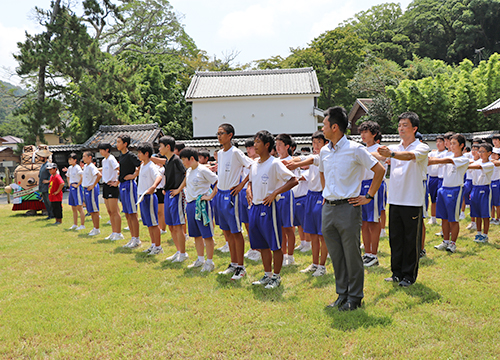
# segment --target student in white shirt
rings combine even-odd
[[[462,155],[466,140],[462,134],[456,134],[451,137],[450,144],[450,150],[454,153],[454,158],[439,158],[429,157],[429,165],[443,164],[443,181],[442,186],[438,191],[437,206],[436,210],[437,218],[442,219],[442,224],[443,242],[434,247],[439,250],[446,250],[452,253],[456,253],[456,242],[459,232],[459,214],[461,206],[464,180],[464,176],[469,164],[469,159]]]
[[[437,192],[442,185],[443,179],[443,166],[439,164],[429,165],[427,169],[428,178],[427,183],[431,200],[431,208],[430,213],[431,215],[428,222],[429,225],[437,224],[436,217],[436,210]],[[436,144],[437,150],[433,150],[429,153],[428,157],[438,158],[442,158],[448,155],[448,151],[445,146],[445,137],[439,134],[436,138]]]
[[[495,225],[500,225],[500,167],[495,166],[492,177],[491,182],[491,187],[492,209],[492,215],[491,219],[490,224]],[[491,161],[494,162],[498,161],[500,157],[500,148],[494,147],[493,148],[491,156]]]
[[[81,230],[85,229],[85,214],[83,210],[83,198],[82,177],[83,171],[78,163],[78,159],[76,153],[71,153],[68,158],[68,162],[70,166],[67,170],[68,183],[70,188],[69,192],[69,197],[68,202],[72,209],[73,215],[73,221],[75,223],[71,226],[70,230]],[[79,226],[77,225],[78,219],[78,215],[80,215],[80,219],[81,225]]]
[[[100,143],[98,147],[100,153],[103,157],[102,166],[103,196],[105,204],[110,220],[113,233],[104,239],[115,241],[125,239],[121,232],[121,218],[118,205],[119,189],[119,184],[118,177],[120,165],[114,156],[110,153],[111,149],[111,145],[108,143]]]
[[[399,117],[398,131],[402,141],[399,145],[385,146],[379,147],[377,151],[382,157],[391,158],[390,182],[388,198],[389,208],[389,236],[391,251],[391,266],[392,276],[384,280],[398,282],[400,286],[406,287],[411,285],[416,281],[418,273],[418,266],[422,240],[422,218],[425,201],[425,189],[422,176],[427,169],[429,147],[415,138],[419,123],[418,115],[412,112],[404,112]]]
[[[85,165],[82,176],[82,186],[84,190],[85,202],[87,210],[91,215],[93,224],[93,228],[88,235],[93,236],[100,234],[99,206],[99,181],[102,175],[92,161],[94,157],[90,151],[83,152],[82,160],[84,161]]]

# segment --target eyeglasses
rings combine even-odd
[[[221,136],[225,134],[227,134],[227,132],[218,132],[214,135],[219,136]]]

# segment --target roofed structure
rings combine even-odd
[[[85,143],[81,145],[82,150],[97,150],[99,143],[109,143],[115,148],[118,136],[122,134],[130,135],[131,141],[128,147],[133,148],[137,147],[140,142],[149,142],[153,144],[153,146],[158,145],[158,139],[164,135],[163,131],[156,122],[155,124],[119,125],[113,125],[109,126],[101,125],[98,131],[88,139]]]
[[[368,113],[369,107],[373,102],[373,99],[363,98],[358,98],[351,109],[348,115],[348,123],[350,124],[351,134],[359,134],[358,127],[356,124],[357,120]]]
[[[196,72],[186,93],[186,100],[191,101],[195,99],[258,96],[281,95],[301,95],[310,94],[319,96],[321,91],[317,78],[316,73],[310,66],[309,68],[265,70],[210,72]]]
[[[481,112],[482,112],[484,116],[486,116],[497,113],[500,113],[500,98],[498,99],[489,105],[482,109],[479,109],[476,111]]]

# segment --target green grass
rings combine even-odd
[[[66,230],[72,223],[69,207],[65,206],[63,226],[55,227],[41,217],[27,217],[18,212],[11,212],[11,205],[2,205],[0,212],[0,357],[7,359],[120,359],[298,359],[367,358],[414,359],[455,358],[498,358],[500,354],[500,285],[500,227],[492,227],[489,244],[476,244],[472,240],[474,234],[462,229],[457,253],[450,254],[432,249],[442,240],[434,236],[439,226],[427,227],[427,257],[422,260],[417,283],[406,290],[383,281],[390,273],[390,253],[387,238],[381,240],[380,258],[381,266],[366,270],[364,308],[350,313],[326,310],[324,306],[336,299],[333,271],[329,261],[327,277],[315,279],[298,271],[311,263],[310,255],[296,254],[297,266],[284,269],[282,286],[273,291],[252,287],[251,282],[261,276],[263,271],[260,263],[247,262],[248,277],[236,283],[216,273],[228,266],[229,256],[218,252],[214,258],[216,272],[204,275],[198,269],[188,270],[185,264],[169,264],[163,259],[175,251],[169,235],[163,235],[165,254],[153,258],[147,257],[139,250],[129,250],[121,247],[130,237],[126,231],[126,241],[114,242],[103,240],[111,231],[109,226],[101,225],[102,236],[96,237]],[[189,263],[195,259],[194,243],[188,242]],[[141,225],[141,239],[148,240],[147,229]],[[215,239],[219,246],[224,242],[219,230]],[[102,213],[102,225],[109,219]],[[87,228],[91,227],[88,217]]]

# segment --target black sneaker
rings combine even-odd
[[[420,256],[418,257],[422,258],[426,256],[426,250],[424,249],[423,248],[420,252]]]

